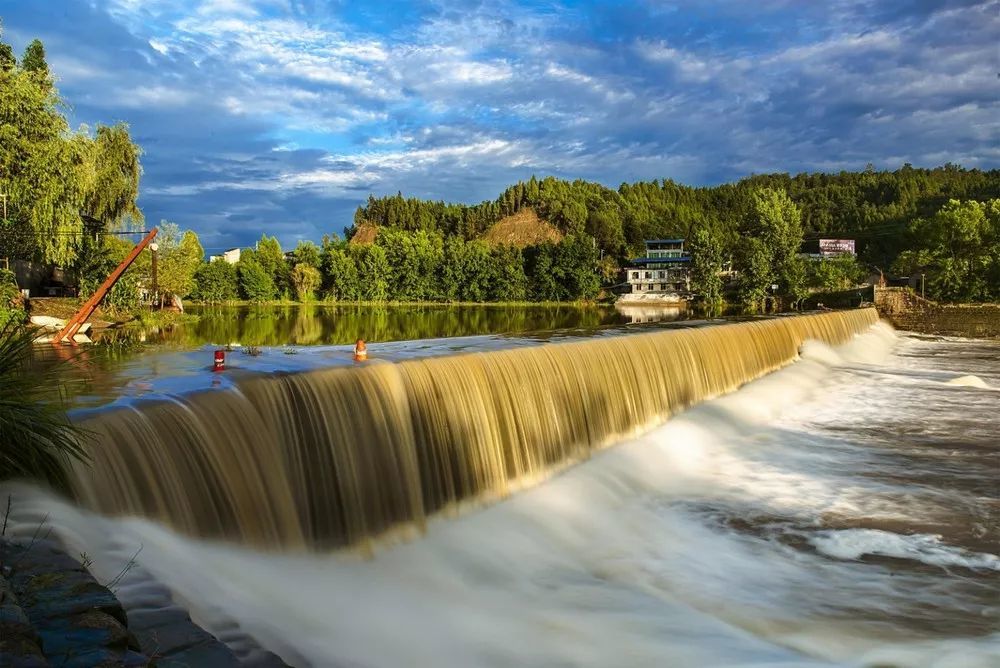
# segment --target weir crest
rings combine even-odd
[[[361,542],[396,527],[421,526],[429,515],[461,502],[496,497],[665,419],[690,405],[733,390],[794,360],[802,343],[811,338],[838,346],[878,321],[873,308],[591,339],[534,347],[387,363],[373,360],[360,367],[336,368],[246,380],[231,390],[203,392],[94,413],[80,421],[92,434],[93,465],[75,467],[70,476],[72,493],[84,506],[105,514],[146,516],[184,533],[271,549],[326,549]]]

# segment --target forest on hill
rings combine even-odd
[[[720,266],[731,266],[743,276],[737,299],[748,307],[761,303],[763,286],[776,282],[789,302],[797,301],[807,289],[847,287],[868,271],[881,271],[887,275],[927,274],[929,296],[948,301],[992,301],[1000,298],[1000,170],[967,169],[951,164],[926,170],[906,164],[894,171],[877,171],[870,165],[858,172],[753,175],[737,182],[709,187],[686,186],[670,180],[624,183],[615,191],[596,182],[533,177],[508,187],[494,200],[470,206],[405,197],[401,194],[370,199],[355,212],[354,224],[344,232],[349,239],[361,227],[371,234],[371,227],[460,238],[469,242],[485,237],[496,223],[529,208],[568,239],[589,239],[599,251],[599,272],[607,283],[628,260],[643,253],[643,239],[688,238],[699,277],[694,289],[711,302],[722,296],[714,276]],[[807,264],[792,258],[800,252],[815,251],[820,238],[856,239],[857,263]]]
[[[494,200],[474,205],[452,204],[393,195],[379,198],[373,196],[355,212],[354,225],[346,231],[348,238],[363,223],[409,231],[438,231],[446,236],[457,235],[469,240],[481,237],[498,221],[529,207],[565,234],[586,234],[595,239],[600,250],[621,261],[642,252],[644,238],[693,238],[697,229],[707,227],[723,247],[724,254],[731,253],[740,236],[740,227],[752,208],[755,191],[765,188],[785,191],[799,210],[804,241],[821,238],[856,238],[860,260],[888,269],[901,252],[920,245],[911,227],[915,221],[932,217],[950,200],[985,202],[1000,197],[1000,170],[981,171],[949,164],[929,170],[905,165],[894,171],[877,171],[870,166],[859,172],[754,175],[731,184],[708,187],[685,186],[670,180],[624,183],[615,191],[598,183],[535,177],[508,187]]]

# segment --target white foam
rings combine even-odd
[[[954,386],[969,387],[984,389],[994,389],[979,377],[974,375],[964,375],[945,382],[945,384]]]
[[[943,543],[940,535],[922,534],[903,535],[876,529],[847,529],[816,532],[807,539],[823,554],[840,560],[857,560],[866,555],[873,555],[920,561],[926,564],[944,567],[958,566],[976,569],[1000,570],[1000,557],[992,554],[972,552]]]

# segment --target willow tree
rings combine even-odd
[[[85,127],[72,132],[61,110],[65,105],[52,85],[40,42],[30,45],[21,64],[9,63],[6,57],[9,48],[0,48],[0,192],[5,195],[7,214],[0,230],[0,255],[66,265],[74,259],[77,244],[84,229],[84,214],[109,225],[119,225],[126,219],[142,220],[136,202],[139,184],[139,149],[131,142],[126,125],[99,128],[93,138]]]
[[[98,126],[90,148],[89,163],[91,181],[87,185],[82,211],[87,215],[114,229],[121,228],[126,222],[141,223],[144,218],[137,205],[141,172],[140,158],[141,151],[131,138],[126,124],[120,123],[113,126]]]

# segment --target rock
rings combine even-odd
[[[13,654],[15,650],[34,660],[35,664],[21,663],[15,665],[45,665],[87,668],[98,666],[144,666],[149,664],[149,659],[139,653],[139,642],[127,627],[127,618],[123,607],[111,591],[94,580],[93,576],[52,542],[38,541],[26,545],[0,541],[0,558],[9,569],[6,589],[0,588],[4,600],[17,601],[18,611],[0,606],[0,628],[3,632],[0,650]],[[32,654],[31,647],[22,640],[7,642],[8,629],[12,638],[36,639],[36,652]]]
[[[32,668],[49,665],[40,649],[38,636],[20,605],[16,596],[7,580],[0,576],[0,666],[10,666],[14,668]]]

